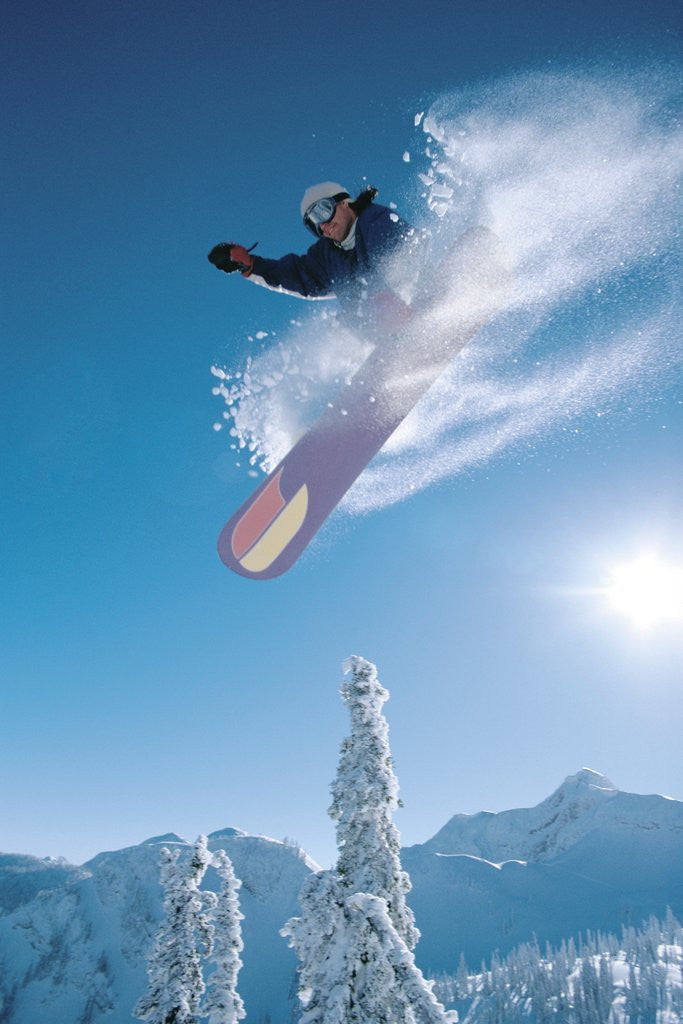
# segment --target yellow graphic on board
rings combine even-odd
[[[293,538],[301,527],[305,519],[308,507],[308,487],[304,484],[264,533],[260,539],[240,561],[241,566],[251,572],[261,572],[268,568]]]

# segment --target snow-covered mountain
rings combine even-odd
[[[587,929],[619,932],[622,923],[639,923],[652,913],[664,917],[667,904],[683,918],[683,803],[657,796],[640,796],[619,791],[603,777],[585,769],[565,781],[554,794],[534,808],[454,817],[429,842],[403,850],[401,859],[414,884],[409,898],[422,934],[415,956],[425,972],[455,972],[461,951],[473,968],[497,948],[503,953],[533,936],[556,943]],[[0,1024],[131,1024],[131,1008],[146,987],[145,960],[160,919],[159,847],[187,842],[173,834],[150,839],[138,846],[98,856],[81,867],[17,855],[0,855]],[[297,896],[304,879],[317,866],[297,847],[230,828],[210,835],[210,849],[225,848],[243,885],[240,896],[245,947],[239,985],[252,1024],[289,1024],[295,1004],[293,988],[295,958],[278,931],[297,910]],[[205,885],[214,889],[218,884],[210,868]]]
[[[536,806],[493,814],[455,815],[429,842],[403,850],[402,862],[414,885],[410,900],[423,935],[416,954],[423,971],[453,970],[453,951],[462,951],[473,966],[496,949],[503,953],[535,936],[539,942],[557,942],[587,929],[619,932],[622,924],[638,924],[651,913],[664,916],[668,904],[680,918],[683,911],[683,803],[660,796],[644,796],[619,791],[603,776],[586,768],[567,779],[551,796]]]
[[[85,871],[63,860],[56,860],[52,858],[42,859],[27,855],[0,854],[0,916],[16,909],[23,904],[29,902],[42,890],[59,887],[86,875]]]
[[[36,895],[27,884],[19,894],[16,883],[17,861],[38,872],[32,858],[13,857],[0,859],[0,907],[7,904],[11,895],[15,909],[0,918],[0,1021],[4,1024],[132,1024],[131,1009],[146,987],[146,959],[160,920],[162,895],[159,879],[160,847],[189,844],[174,834],[152,838],[138,846],[100,855],[79,868],[61,866],[67,877],[59,877],[48,861],[44,873],[45,889]],[[242,883],[240,902],[245,918],[242,929],[245,947],[239,987],[253,1022],[260,1024],[269,1012],[273,1024],[287,1023],[296,1000],[292,985],[296,963],[293,953],[278,933],[284,922],[298,910],[297,896],[305,877],[318,866],[295,846],[229,828],[208,836],[210,850],[225,849]],[[214,890],[219,884],[211,867],[206,876],[206,886]]]

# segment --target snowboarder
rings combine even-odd
[[[239,272],[256,283],[307,298],[337,298],[347,321],[361,320],[365,327],[379,328],[384,332],[400,326],[409,317],[408,309],[386,281],[387,259],[412,232],[408,225],[389,208],[373,203],[378,190],[369,185],[352,201],[348,190],[338,183],[327,181],[308,187],[301,201],[300,208],[303,224],[318,240],[303,254],[290,253],[278,259],[261,257],[242,245],[231,242],[220,243],[211,250],[208,257],[212,264],[226,273]]]
[[[461,348],[494,314],[500,304],[500,279],[505,277],[497,251],[497,241],[489,230],[477,227],[466,232],[436,269],[429,267],[428,288],[421,291],[418,303],[408,307],[390,286],[395,275],[404,283],[406,264],[413,273],[420,262],[416,249],[422,239],[392,210],[372,203],[377,189],[367,187],[354,201],[339,183],[325,182],[307,189],[301,202],[302,221],[317,239],[304,255],[290,253],[278,259],[262,258],[236,242],[224,242],[212,248],[208,260],[225,273],[235,272],[270,287],[309,298],[337,297],[345,318],[379,343],[318,419],[225,525],[218,540],[219,556],[231,570],[255,580],[278,576],[291,566],[361,472]],[[446,317],[433,300],[442,293],[445,280],[449,291],[462,297],[458,311]]]

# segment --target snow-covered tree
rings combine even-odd
[[[300,961],[299,980],[299,995],[304,1011],[300,1024],[340,1024],[345,1021],[344,1009],[347,1002],[347,938],[344,919],[344,896],[334,871],[322,871],[310,876],[304,884],[299,897],[301,916],[289,920],[282,930],[283,936],[288,937]]]
[[[202,1010],[203,1014],[208,1016],[209,1024],[236,1024],[246,1016],[242,1000],[237,991],[237,977],[242,964],[240,954],[243,948],[240,924],[243,916],[239,908],[238,893],[242,883],[236,879],[231,861],[223,849],[213,855],[213,864],[221,880],[221,886],[213,901],[210,917],[213,928],[213,949],[207,961],[215,966],[207,981],[207,991]]]
[[[412,913],[404,898],[411,888],[409,878],[400,863],[400,836],[391,816],[399,806],[399,789],[389,748],[388,725],[381,709],[390,695],[380,683],[375,665],[355,655],[344,664],[348,677],[342,685],[341,694],[350,714],[351,732],[341,745],[341,754],[336,778],[332,788],[333,802],[328,812],[335,822],[339,855],[336,872],[346,892],[364,892],[385,899],[391,920],[408,947],[413,949],[419,938]]]
[[[464,955],[461,951],[456,979],[456,985],[457,997],[465,999],[469,996],[470,985],[468,972]]]
[[[164,891],[163,918],[148,960],[148,990],[135,1007],[133,1015],[149,1024],[196,1024],[199,1005],[204,991],[201,964],[201,953],[211,951],[212,927],[203,908],[199,887],[211,858],[205,836],[199,836],[188,858],[182,858],[179,848],[171,850],[165,847],[161,850],[161,880]]]
[[[399,861],[400,838],[390,816],[398,806],[398,786],[388,745],[388,727],[381,710],[389,694],[379,683],[375,666],[356,656],[344,665],[349,676],[340,690],[351,716],[351,733],[342,744],[330,815],[337,824],[338,863],[335,870],[319,872],[306,881],[300,897],[301,916],[290,920],[283,930],[300,959],[300,998],[303,1008],[301,1024],[427,1024],[447,1024],[457,1017],[446,1012],[415,964],[412,951],[419,936],[405,898],[411,884]]]

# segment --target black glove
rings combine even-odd
[[[208,255],[209,261],[220,270],[228,274],[237,271],[247,276],[251,273],[253,261],[248,250],[241,245],[233,242],[225,242],[214,246]]]

